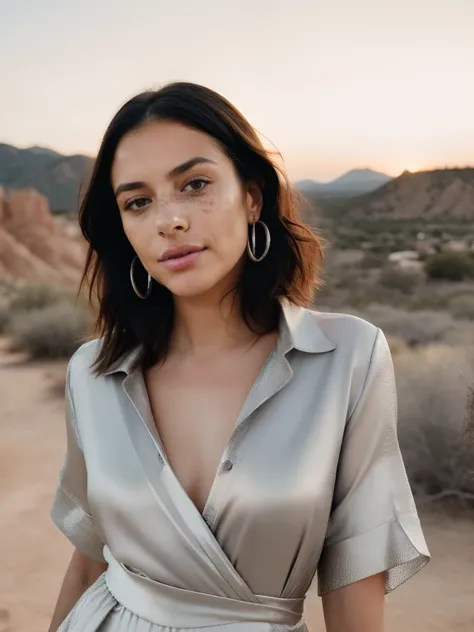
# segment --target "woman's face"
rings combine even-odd
[[[248,224],[258,220],[261,208],[261,192],[255,184],[244,189],[232,162],[209,135],[176,122],[153,121],[125,135],[118,146],[112,167],[112,182],[126,235],[146,270],[155,280],[167,288],[177,297],[187,297],[201,295],[221,284],[224,290],[240,276],[248,236]]]

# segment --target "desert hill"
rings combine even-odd
[[[15,190],[7,194],[0,186],[0,281],[5,282],[23,280],[31,282],[48,282],[66,285],[74,284],[78,281],[84,257],[84,245],[80,239],[71,237],[63,230],[50,210],[47,198],[33,189]]]
[[[345,216],[353,219],[380,220],[412,220],[419,219],[429,221],[459,221],[474,220],[474,168],[453,168],[412,173],[407,171],[371,193],[342,201],[339,205],[339,210],[343,211]]]

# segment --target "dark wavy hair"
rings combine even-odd
[[[170,120],[204,132],[213,138],[232,161],[243,185],[255,180],[261,186],[263,201],[260,219],[266,223],[271,233],[271,247],[265,259],[260,264],[247,260],[236,290],[245,322],[257,333],[269,332],[277,328],[282,298],[296,305],[308,305],[322,281],[320,273],[325,243],[319,234],[301,221],[298,214],[299,200],[282,170],[274,164],[254,129],[239,111],[225,98],[207,87],[187,82],[170,83],[157,91],[147,91],[132,98],[119,109],[105,132],[88,186],[80,206],[79,223],[83,234],[89,245],[80,288],[89,284],[89,300],[96,310],[95,332],[102,340],[94,368],[96,375],[103,374],[124,354],[140,346],[135,365],[145,369],[166,358],[174,320],[173,297],[168,289],[154,281],[149,300],[142,300],[134,293],[129,278],[131,263],[136,254],[125,234],[111,182],[111,169],[118,144],[127,133],[154,120]],[[146,276],[142,268],[143,278],[136,281],[146,287]]]

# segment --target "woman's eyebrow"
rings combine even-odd
[[[122,192],[131,191],[143,188],[146,186],[144,182],[136,181],[137,182],[132,182],[120,184],[116,189],[115,192],[115,197],[118,197]]]
[[[198,164],[208,163],[211,164],[218,164],[214,161],[203,157],[198,156],[190,159],[183,163],[175,167],[169,172],[167,177],[171,179],[188,171]],[[143,188],[147,185],[141,181],[136,181],[134,182],[122,183],[115,189],[115,197],[118,197],[121,193],[135,190]]]
[[[182,174],[199,164],[205,163],[218,164],[214,161],[203,157],[198,157],[191,158],[191,159],[173,168],[168,174],[168,178],[172,178]]]

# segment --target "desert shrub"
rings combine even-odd
[[[18,289],[11,301],[11,308],[12,312],[37,310],[42,309],[67,300],[74,301],[74,296],[63,289],[53,285],[43,284],[28,284]]]
[[[379,269],[386,263],[387,259],[387,255],[385,253],[381,253],[370,251],[364,252],[364,256],[360,263],[360,267],[364,269]]]
[[[404,296],[400,294],[397,290],[386,288],[376,283],[371,284],[367,284],[363,287],[355,288],[347,293],[346,300],[346,306],[348,310],[353,307],[357,309],[365,310],[369,309],[372,304],[400,305]]]
[[[474,443],[471,436],[474,419],[474,356],[471,349],[432,346],[421,349],[407,351],[394,356],[398,395],[398,429],[400,444],[411,485],[417,494],[440,499],[452,497],[474,503]]]
[[[352,291],[347,291],[344,300],[344,304],[340,307],[344,307],[344,312],[348,313],[353,310],[363,310],[367,309],[372,301],[367,292],[363,289],[357,289],[357,288]]]
[[[68,302],[64,301],[41,309],[19,313],[11,323],[9,331],[14,349],[27,351],[32,358],[67,358],[78,348],[87,334],[90,324],[90,316],[83,308],[75,306]]]
[[[9,320],[10,316],[10,306],[7,301],[0,301],[0,334],[4,333],[8,325]]]
[[[434,291],[420,293],[419,288],[416,293],[412,296],[407,304],[407,307],[412,310],[446,310],[449,306],[449,299],[446,297]]]
[[[465,427],[465,442],[469,445],[474,446],[474,385],[469,385],[468,390],[466,404]]]
[[[458,324],[449,313],[434,311],[435,310],[408,311],[387,305],[372,304],[364,309],[364,317],[371,322],[382,329],[387,334],[401,339],[411,346],[424,345],[435,342],[442,342],[451,331],[457,328]]]
[[[409,348],[407,344],[403,339],[393,336],[387,334],[387,340],[392,356],[398,355],[404,352]]]
[[[8,281],[2,280],[4,281],[0,281],[0,301],[5,302],[9,302],[14,294],[18,285],[17,282],[12,281]]]
[[[456,297],[451,300],[450,305],[450,310],[453,315],[456,318],[474,320],[474,296],[468,295],[462,295]]]
[[[338,275],[334,275],[331,279],[334,287],[341,289],[353,289],[359,286],[361,279],[361,274],[359,269],[355,267],[351,268],[347,267],[342,273]]]
[[[425,270],[429,277],[435,279],[444,279],[454,281],[461,281],[466,278],[474,275],[474,264],[472,258],[463,253],[449,252],[440,252],[428,258],[425,263]]]
[[[380,277],[380,284],[384,287],[398,290],[405,294],[411,294],[420,281],[420,276],[415,273],[402,270],[395,266],[391,265],[387,265],[382,269]]]
[[[474,349],[474,322],[467,320],[456,320],[456,327],[447,331],[443,337],[443,343],[452,346],[470,347]]]

